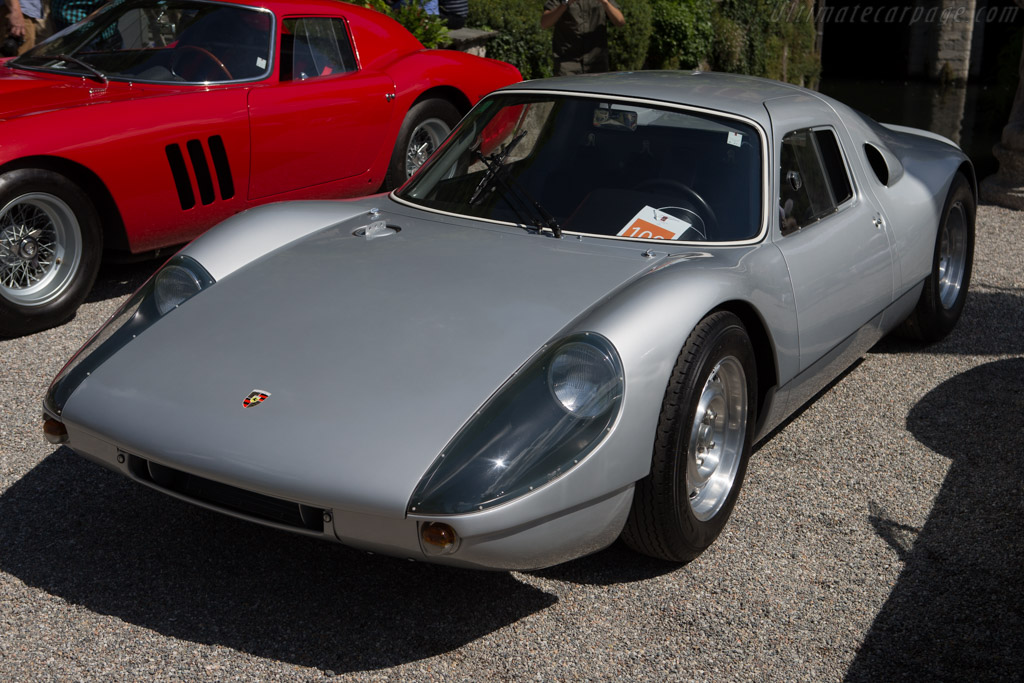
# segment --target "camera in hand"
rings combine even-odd
[[[7,57],[16,56],[20,47],[24,42],[24,37],[10,34],[0,43],[0,55]]]

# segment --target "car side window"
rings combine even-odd
[[[281,81],[294,81],[331,76],[356,70],[356,63],[351,43],[343,20],[338,18],[288,18],[283,21],[281,48]]]
[[[835,133],[829,128],[803,129],[790,132],[783,139],[780,160],[780,187],[779,210],[783,235],[788,234],[830,215],[853,196],[852,186]]]

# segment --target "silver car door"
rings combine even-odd
[[[775,147],[774,194],[778,204],[772,236],[786,261],[792,284],[799,331],[800,367],[802,371],[857,334],[865,334],[868,346],[877,338],[877,327],[866,327],[893,301],[894,263],[888,225],[874,197],[852,174],[848,134],[830,107],[816,97],[799,95],[766,102],[772,121]]]

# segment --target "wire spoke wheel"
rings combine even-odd
[[[405,171],[407,179],[413,175],[440,145],[450,131],[449,125],[439,118],[430,118],[419,123],[412,132],[406,151],[405,160]]]
[[[36,192],[21,195],[8,202],[0,211],[0,296],[15,304],[26,307],[43,305],[60,296],[72,283],[82,257],[83,241],[80,227],[76,216],[67,203],[52,194]]]

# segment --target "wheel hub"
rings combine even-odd
[[[33,238],[26,238],[22,240],[19,248],[18,253],[21,258],[26,261],[31,261],[37,256],[39,249],[39,245]]]
[[[938,271],[938,286],[940,301],[944,308],[949,309],[953,307],[958,298],[966,270],[967,256],[967,222],[966,211],[961,202],[955,202],[950,210],[940,236]]]
[[[747,412],[746,385],[742,365],[735,357],[726,357],[709,374],[701,392],[691,427],[686,472],[686,481],[688,502],[695,516],[701,520],[708,520],[718,512],[728,499],[741,459],[746,428]]]
[[[72,282],[81,258],[82,242],[77,219],[68,205],[61,199],[49,193],[33,192],[19,196],[0,208],[0,297],[19,306],[37,306],[45,304],[60,296]]]
[[[439,119],[433,118],[422,122],[415,128],[410,137],[406,152],[405,165],[407,178],[414,174],[439,146],[449,132],[448,124]]]

